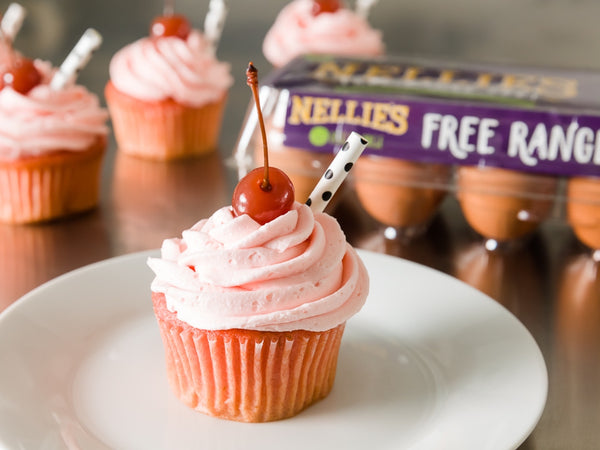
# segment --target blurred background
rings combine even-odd
[[[355,246],[404,257],[447,272],[485,292],[513,312],[533,334],[546,359],[550,377],[550,393],[546,410],[533,435],[523,444],[522,449],[598,449],[597,426],[600,422],[598,378],[600,374],[600,278],[597,265],[564,224],[549,221],[528,242],[508,252],[491,252],[483,246],[481,238],[469,230],[453,199],[449,196],[439,216],[434,220],[427,234],[408,243],[386,238],[379,225],[350,208],[338,210],[341,225],[350,223],[348,238]],[[196,161],[187,166],[154,166],[146,184],[128,184],[125,173],[148,168],[115,164],[116,152],[112,135],[103,180],[103,193],[100,210],[56,226],[20,227],[0,226],[0,273],[7,277],[0,288],[0,310],[32,287],[69,270],[113,255],[158,247],[163,238],[173,236],[209,211],[228,203],[237,177],[233,170],[220,175],[221,163],[232,154],[251,95],[245,81],[245,67],[251,59],[264,76],[271,70],[262,53],[262,40],[286,0],[229,0],[229,12],[217,54],[218,58],[231,64],[235,83],[230,93],[220,140],[219,158]],[[445,60],[588,70],[600,70],[600,62],[596,50],[600,41],[600,3],[596,0],[419,0],[380,0],[370,11],[370,24],[383,32],[388,54]],[[164,3],[154,0],[20,0],[29,13],[14,46],[29,57],[45,59],[58,66],[87,27],[96,28],[105,38],[102,46],[79,76],[79,81],[102,99],[110,59],[119,48],[147,34],[151,20],[162,12]],[[209,0],[176,0],[176,10],[187,16],[195,27],[202,28]],[[155,188],[157,184],[180,195],[175,206],[150,197],[140,187]],[[195,194],[199,188],[216,192],[209,202],[198,206]],[[2,2],[0,10],[5,10],[9,2]],[[69,259],[57,256],[68,252]],[[88,231],[95,239],[90,243]]]
[[[585,70],[600,68],[600,60],[595,51],[600,40],[600,27],[596,26],[600,13],[600,2],[593,0],[456,0],[452,1],[438,0],[407,1],[403,0],[381,0],[370,10],[370,24],[382,31],[388,54],[495,63],[574,68]],[[126,44],[147,34],[151,20],[162,11],[164,3],[156,0],[22,0],[21,4],[28,10],[28,16],[14,45],[30,56],[49,60],[58,66],[75,43],[78,36],[88,27],[95,27],[104,36],[104,44],[80,76],[81,83],[100,95],[108,76],[108,64],[113,53]],[[262,40],[279,11],[287,2],[283,0],[229,0],[229,10],[218,53],[220,59],[231,63],[236,82],[231,92],[231,98],[250,98],[244,79],[245,64],[251,59],[263,73],[270,67],[262,55]],[[230,101],[225,120],[233,127],[224,127],[222,135],[223,150],[230,151],[243,117],[237,102]],[[195,27],[202,28],[209,0],[176,0],[176,9],[187,16]],[[9,2],[3,2],[3,11]]]

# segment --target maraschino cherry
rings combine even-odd
[[[36,86],[40,84],[42,80],[42,76],[36,68],[32,60],[20,57],[15,59],[8,70],[2,74],[0,89],[8,86],[22,94],[26,94]]]
[[[322,13],[333,13],[341,9],[342,5],[342,0],[313,0],[313,7],[312,12],[314,16],[318,15]]]
[[[191,27],[190,23],[185,16],[179,14],[169,13],[165,13],[164,15],[156,17],[151,24],[150,31],[151,36],[156,38],[173,36],[178,37],[181,39],[186,39],[191,31]]]
[[[279,169],[268,166],[268,152],[265,128],[259,101],[258,86],[258,72],[254,65],[250,62],[246,71],[247,83],[251,88],[256,106],[263,144],[264,166],[253,170],[240,180],[233,193],[232,206],[237,216],[247,214],[253,219],[262,225],[289,211],[292,207],[294,202],[294,187],[291,181],[285,173]]]

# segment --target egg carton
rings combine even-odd
[[[455,195],[470,227],[486,238],[502,242],[520,239],[551,218],[558,218],[570,224],[578,238],[591,249],[600,249],[600,95],[600,73],[517,67],[501,67],[385,57],[369,59],[347,58],[324,55],[307,55],[294,60],[265,79],[260,90],[260,100],[267,132],[270,163],[284,170],[294,182],[297,200],[304,201],[351,131],[357,131],[370,142],[344,186],[354,190],[364,210],[382,224],[401,230],[423,231],[447,195]],[[255,108],[249,107],[233,156],[241,178],[249,169],[262,165],[262,146]]]

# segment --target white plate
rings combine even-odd
[[[547,373],[542,355],[528,331],[504,308],[474,289],[444,274],[394,257],[361,251],[371,277],[371,291],[364,309],[348,322],[342,345],[335,387],[327,398],[291,419],[265,424],[244,424],[211,418],[187,409],[172,396],[165,377],[162,345],[152,312],[149,287],[152,275],[145,262],[151,251],[115,258],[73,271],[32,291],[0,315],[0,448],[81,449],[271,449],[339,448],[348,449],[514,449],[531,433],[544,408],[547,391]]]

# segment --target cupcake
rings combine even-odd
[[[105,88],[105,96],[110,113],[119,150],[128,154],[145,158],[163,161],[202,155],[216,150],[228,91],[233,82],[228,64],[216,60],[213,47],[200,31],[190,28],[189,22],[183,16],[173,15],[156,18],[150,36],[142,38],[126,46],[114,55],[109,65],[110,79]]]
[[[267,33],[263,43],[263,52],[266,59],[275,67],[282,67],[297,56],[305,54],[328,54],[344,56],[376,56],[384,54],[384,46],[380,30],[373,30],[364,16],[343,6],[342,2],[336,0],[332,1],[294,0],[281,10],[274,23]]]
[[[354,184],[357,195],[362,206],[369,215],[384,225],[395,228],[409,236],[421,234],[425,230],[437,211],[447,192],[443,187],[448,183],[451,173],[451,166],[408,161],[394,158],[369,155],[360,157],[356,164]]]
[[[457,197],[464,215],[471,227],[485,238],[501,242],[505,242],[517,240],[533,232],[539,224],[550,216],[553,205],[553,198],[557,188],[557,178],[552,176],[524,173],[505,169],[489,167],[463,166],[458,169],[458,177],[457,181],[458,189]]]
[[[578,239],[587,246],[595,251],[600,249],[600,177],[586,177],[578,176],[569,179],[567,185],[567,215],[568,221]]]
[[[0,221],[11,223],[32,223],[50,220],[92,209],[98,204],[100,171],[106,144],[108,113],[100,107],[98,98],[82,86],[71,83],[60,89],[53,89],[49,84],[55,71],[48,62],[32,61],[19,57],[3,77],[4,85],[0,92]]]
[[[368,143],[362,136],[354,132],[344,146],[334,171],[328,170],[317,187],[319,195],[303,204],[294,200],[294,185],[283,171],[268,164],[268,147],[264,140],[264,166],[251,171],[241,179],[234,190],[231,205],[217,210],[210,218],[201,220],[178,237],[163,241],[160,258],[149,258],[148,263],[156,275],[151,286],[154,309],[164,344],[168,379],[176,396],[189,407],[215,417],[246,422],[267,422],[291,417],[329,394],[335,379],[338,354],[346,321],[360,310],[366,299],[369,281],[366,269],[334,218],[321,212],[350,168],[347,163],[357,158]],[[263,136],[266,129],[260,107],[257,70],[251,62],[246,71],[247,84],[251,87]]]
[[[224,207],[182,233],[182,238],[164,240],[160,258],[150,258],[148,263],[156,275],[151,286],[154,309],[165,347],[168,379],[177,397],[190,407],[212,416],[244,422],[266,422],[291,417],[329,394],[334,382],[338,353],[346,321],[362,307],[368,291],[367,271],[354,249],[348,244],[336,220],[325,213],[314,213],[307,205],[294,202],[290,210],[262,225],[247,214],[237,215],[232,207]]]

